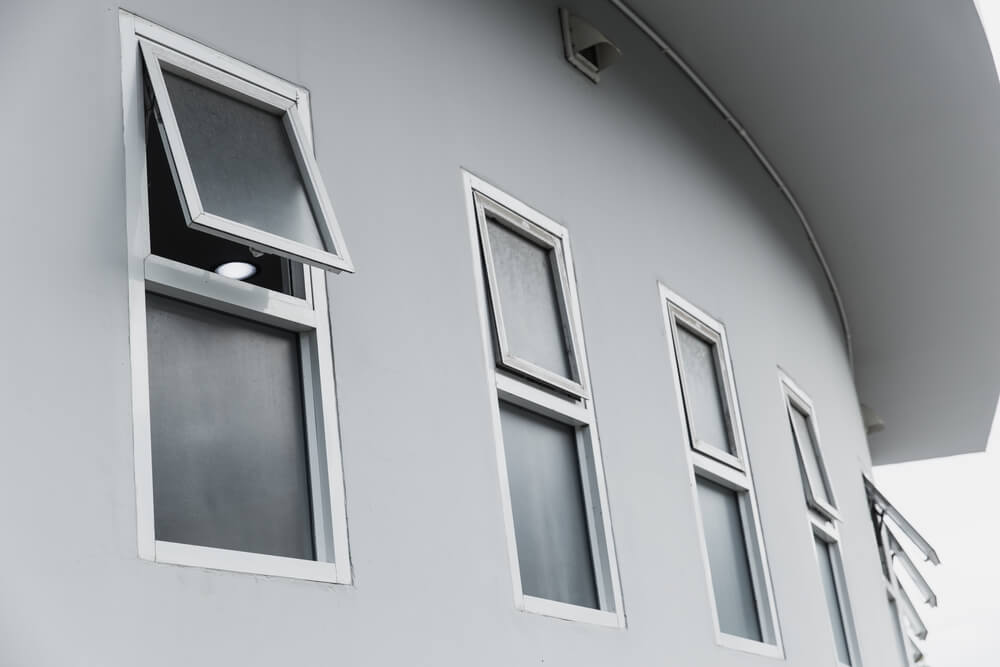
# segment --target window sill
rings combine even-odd
[[[722,647],[771,658],[780,659],[784,659],[783,649],[777,645],[719,632],[717,635],[717,644]]]
[[[561,619],[620,629],[625,627],[624,617],[615,612],[591,608],[525,595],[518,602],[517,607],[523,611]]]
[[[155,562],[250,574],[262,575],[329,583],[350,584],[350,575],[339,571],[334,563],[323,562],[192,545],[182,544],[157,540],[155,544],[154,557]]]

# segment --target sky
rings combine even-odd
[[[939,605],[935,610],[919,602],[922,598],[911,585],[907,588],[929,630],[928,636],[922,647],[929,667],[971,667],[1000,665],[1000,523],[996,514],[1000,506],[1000,412],[998,408],[986,452],[876,467],[874,473],[876,483],[890,500],[937,550],[942,563],[937,567],[921,561],[918,550],[907,543],[903,543],[937,594]],[[907,584],[905,572],[899,579]]]

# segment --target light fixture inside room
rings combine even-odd
[[[253,264],[246,262],[236,261],[232,261],[221,264],[214,269],[216,273],[225,277],[237,280],[244,280],[254,275],[257,271],[257,267]]]

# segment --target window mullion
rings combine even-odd
[[[306,331],[316,328],[316,311],[310,302],[254,285],[233,280],[204,270],[150,254],[144,261],[145,285],[149,291],[269,324],[293,330]]]
[[[565,399],[501,372],[497,371],[495,375],[496,386],[500,399],[562,422],[577,426],[589,426],[593,420],[593,412],[582,403]]]
[[[713,457],[707,456],[699,452],[692,452],[692,463],[697,473],[733,490],[741,492],[750,492],[750,480],[746,473],[735,469],[717,460]]]

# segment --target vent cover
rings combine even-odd
[[[601,72],[611,66],[621,54],[620,50],[604,35],[584,19],[572,14],[566,8],[559,11],[566,59],[575,67],[595,83],[599,82]]]

